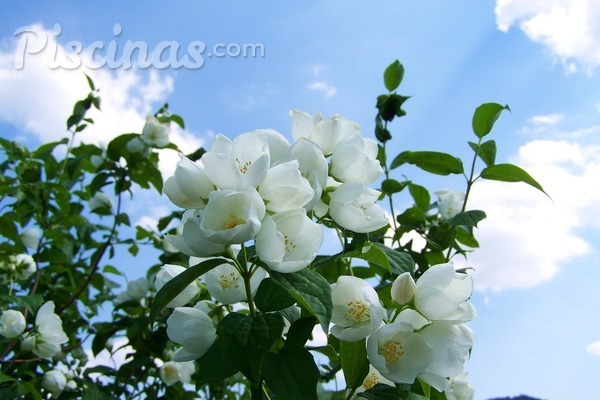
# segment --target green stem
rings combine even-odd
[[[475,167],[478,155],[478,152],[481,144],[482,138],[479,138],[477,145],[477,149],[475,152],[471,166],[470,171],[469,177],[464,176],[467,180],[467,186],[461,212],[465,212],[467,203],[473,184],[478,178],[473,179],[474,175]],[[446,263],[451,259],[451,252],[454,246],[457,234],[458,227],[454,225],[453,230],[452,239],[450,243],[446,257]]]
[[[244,280],[245,289],[250,313],[252,317],[256,317],[256,312],[253,300],[251,285],[252,272],[248,266],[246,247],[242,243],[241,248],[242,256],[243,254],[241,265],[242,271],[241,275]],[[253,397],[254,400],[254,394]]]
[[[349,391],[347,398],[346,396],[346,400],[350,400],[356,391],[357,389],[357,387],[353,387],[355,388],[351,388],[350,393]]]
[[[389,201],[390,211],[392,215],[392,220],[393,224],[394,234],[392,238],[392,247],[394,242],[399,242],[399,238],[397,236],[398,227],[395,214],[393,202],[393,198],[391,194],[387,194],[387,195]],[[383,167],[386,180],[390,179],[389,170],[387,163],[387,157],[386,142],[383,143],[383,148],[385,156],[385,161]],[[384,129],[387,129],[387,120],[384,125]]]

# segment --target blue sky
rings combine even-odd
[[[513,112],[504,114],[492,134],[499,144],[498,161],[519,163],[546,187],[553,201],[523,185],[499,185],[484,183],[475,188],[472,206],[485,209],[490,217],[479,226],[482,248],[465,263],[475,268],[476,292],[473,299],[480,316],[471,324],[478,337],[468,368],[479,399],[524,393],[550,400],[590,398],[589,386],[600,376],[599,262],[600,172],[600,79],[600,25],[600,7],[592,0],[501,0],[438,2],[427,0],[418,2],[382,1],[375,4],[356,1],[301,2],[180,2],[166,6],[164,2],[81,4],[7,2],[0,18],[0,127],[3,137],[17,138],[30,146],[64,135],[64,122],[74,102],[87,91],[81,71],[50,70],[47,64],[48,51],[26,55],[24,69],[16,72],[14,65],[18,39],[13,34],[19,28],[33,25],[48,32],[50,44],[56,40],[50,33],[57,22],[63,31],[56,39],[61,47],[74,40],[86,46],[95,41],[145,41],[151,50],[164,41],[177,41],[184,50],[192,41],[203,41],[210,52],[215,44],[261,43],[266,53],[261,58],[205,57],[205,65],[198,69],[93,70],[89,72],[101,89],[105,110],[96,116],[97,126],[84,134],[82,141],[107,142],[114,134],[140,130],[145,115],[154,111],[164,100],[186,120],[186,131],[174,131],[174,138],[186,151],[209,142],[216,132],[232,136],[258,128],[273,128],[289,136],[289,109],[340,114],[361,124],[366,135],[372,135],[375,97],[383,92],[382,70],[396,58],[407,68],[400,93],[412,96],[405,106],[408,116],[393,126],[392,154],[405,150],[434,150],[450,152],[466,160],[471,157],[466,142],[473,139],[469,124],[476,105],[491,101],[509,104]],[[465,189],[460,179],[430,176],[408,169],[401,171],[433,191],[443,188]],[[131,204],[132,219],[146,223],[169,211],[169,204],[153,197],[142,211]],[[162,166],[167,173],[174,168],[175,154],[165,154]],[[133,269],[126,274],[135,278],[145,272]],[[116,22],[123,28],[119,36],[112,34]],[[407,206],[409,199],[399,198],[396,203]]]

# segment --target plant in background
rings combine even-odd
[[[398,60],[385,69],[384,82],[389,93],[378,96],[374,140],[363,136],[360,125],[342,117],[291,111],[291,142],[274,130],[255,130],[231,139],[218,134],[207,152],[203,148],[181,157],[173,175],[164,181],[157,167],[159,151],[180,151],[167,139],[171,122],[184,127],[183,120],[165,106],[147,120],[141,133],[124,134],[111,141],[105,149],[82,143],[75,145],[75,137],[94,121],[85,115],[91,107],[100,108],[98,92],[88,77],[91,93],[76,104],[67,125],[72,137],[30,151],[17,143],[0,138],[4,156],[1,160],[0,287],[0,390],[12,397],[109,398],[189,398],[318,399],[385,398],[438,399],[472,398],[473,390],[465,380],[464,364],[474,344],[474,334],[466,324],[477,314],[469,301],[474,286],[471,276],[453,267],[452,259],[478,248],[475,229],[486,213],[466,208],[470,193],[478,179],[524,182],[543,191],[540,185],[518,166],[495,163],[496,143],[485,139],[506,107],[492,102],[478,106],[473,117],[472,163],[466,170],[460,158],[434,151],[406,151],[389,158],[390,122],[406,114],[402,107],[408,98],[396,93],[405,72]],[[122,212],[127,194],[153,187],[181,209],[159,219],[157,230],[131,226],[128,215]],[[407,163],[437,175],[464,175],[466,191],[440,190],[435,202],[426,188],[407,179],[397,180],[395,171]],[[144,277],[129,281],[123,290],[115,280],[126,273],[116,249],[125,248],[135,258],[144,245],[160,250],[159,260]],[[334,231],[340,241],[340,251],[331,255],[320,255],[326,229]],[[89,364],[89,356],[108,352],[117,362],[110,366]],[[394,200],[406,193],[415,203],[399,213]],[[108,305],[112,310],[108,321],[98,317],[99,309]],[[332,382],[339,372],[344,375],[345,389]],[[421,237],[424,245],[415,247],[412,240]],[[477,169],[478,159],[486,165]]]

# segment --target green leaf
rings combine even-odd
[[[422,186],[410,183],[409,186],[409,191],[415,202],[416,206],[420,208],[421,210],[426,211],[429,209],[431,198],[430,200],[430,195],[426,188]]]
[[[16,244],[20,244],[20,240],[17,225],[7,217],[3,215],[3,218],[0,218],[0,235],[1,235],[11,240]]]
[[[276,394],[278,398],[288,400],[317,400],[317,393],[316,389],[320,374],[312,356],[304,347],[292,345],[294,346],[285,346],[277,353],[268,353],[265,357],[263,363],[263,374],[265,381],[270,389]]]
[[[293,345],[304,346],[306,342],[310,339],[314,327],[317,321],[313,316],[308,318],[302,318],[295,321],[290,327],[287,333],[286,338],[286,346]]]
[[[460,243],[466,246],[473,248],[478,248],[479,244],[475,237],[469,232],[468,231],[460,227],[456,229],[456,240]]]
[[[9,376],[5,374],[1,371],[0,372],[0,384],[5,383],[3,382],[15,381],[16,379]]]
[[[426,216],[423,210],[416,206],[414,206],[407,209],[401,214],[399,214],[396,218],[399,223],[403,225],[409,225],[413,226],[418,225],[426,221]]]
[[[42,295],[36,295],[18,296],[2,294],[0,295],[0,299],[3,303],[7,303],[14,304],[18,307],[22,308],[26,308],[33,315],[35,315],[38,309],[44,302]]]
[[[367,399],[372,400],[396,400],[400,399],[400,397],[397,388],[383,384],[377,384],[370,389],[358,394],[358,397]]]
[[[307,268],[294,273],[283,274],[275,271],[270,272],[271,278],[285,289],[300,305],[317,318],[322,327],[324,332],[327,334],[333,308],[331,293],[331,286],[325,278],[316,272]]]
[[[166,283],[157,293],[151,308],[150,311],[150,320],[153,321],[158,313],[173,299],[178,295],[191,283],[200,276],[206,273],[216,267],[225,263],[231,263],[223,258],[214,258],[202,262],[187,269]]]
[[[523,182],[541,191],[549,197],[540,184],[523,169],[513,164],[497,164],[483,169],[480,176],[484,179],[507,182]]]
[[[271,313],[253,317],[232,312],[218,323],[217,332],[223,352],[229,362],[255,384],[260,383],[260,374],[263,358],[275,342],[281,338],[284,326],[283,317],[278,313]]]
[[[389,272],[391,271],[390,263],[388,257],[384,251],[376,245],[379,243],[373,243],[367,242],[362,245],[360,249],[356,249],[350,252],[345,253],[343,256],[346,257],[358,258],[378,265],[384,268]]]
[[[477,224],[481,221],[486,218],[486,212],[479,210],[468,210],[470,211],[461,212],[457,214],[452,218],[448,222],[449,224],[457,226],[477,227]]]
[[[126,152],[126,146],[128,142],[136,137],[139,137],[140,135],[133,133],[123,134],[115,138],[108,144],[106,152],[107,156],[112,160],[119,161],[120,157]]]
[[[390,266],[393,273],[399,275],[405,272],[414,273],[415,263],[410,254],[393,249],[390,248],[381,243],[374,243],[374,245],[381,249],[385,253],[389,260]]]
[[[490,140],[483,143],[478,146],[475,142],[468,142],[470,146],[484,162],[488,167],[494,165],[496,156],[497,149],[496,148],[496,144],[494,140]]]
[[[218,382],[237,373],[238,371],[227,359],[224,354],[219,340],[218,338],[211,347],[198,361],[198,369],[196,375],[196,388],[211,382]]]
[[[95,90],[95,86],[92,79],[86,74],[84,73],[85,76],[87,80],[89,86],[92,91]]]
[[[255,305],[263,312],[278,311],[290,307],[297,301],[289,295],[279,284],[273,282],[271,278],[266,278],[261,281],[254,298]]]
[[[472,124],[473,130],[477,137],[481,138],[490,133],[496,121],[504,110],[511,110],[507,105],[503,106],[497,103],[485,103],[477,107],[473,116]]]
[[[394,179],[387,179],[382,182],[381,187],[382,192],[389,195],[400,192],[401,191],[408,185],[408,182],[403,182],[401,183]]]
[[[171,114],[169,117],[170,120],[178,125],[183,129],[185,129],[185,126],[184,121],[182,117],[176,114]]]
[[[356,388],[361,386],[365,378],[369,372],[369,363],[367,359],[366,340],[363,339],[355,342],[340,341],[340,351],[341,363],[347,387],[352,388]]]
[[[400,390],[394,387],[383,384],[377,384],[372,388],[364,392],[358,394],[358,397],[367,399],[372,400],[428,400],[427,398],[421,395],[412,392],[407,390]]]
[[[396,168],[406,163],[416,166],[428,172],[440,175],[459,174],[464,173],[463,165],[461,160],[446,153],[427,151],[406,151],[399,154],[392,162],[390,169]]]
[[[396,59],[393,63],[388,66],[384,72],[384,82],[387,89],[391,92],[398,88],[403,78],[404,74],[404,68],[402,64]]]

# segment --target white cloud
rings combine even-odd
[[[39,37],[47,37],[47,44],[44,52],[26,55],[23,69],[15,69],[19,53],[17,37],[5,42],[0,54],[0,121],[8,122],[43,141],[57,140],[68,135],[65,121],[72,111],[73,106],[76,101],[85,97],[89,91],[84,73],[89,75],[100,90],[101,104],[101,111],[91,110],[88,115],[95,123],[77,135],[86,143],[107,144],[112,138],[123,133],[141,132],[147,115],[152,113],[173,91],[173,78],[153,69],[146,76],[134,68],[112,71],[105,69],[90,69],[84,66],[90,62],[83,62],[81,68],[70,70],[61,68],[53,69],[49,67],[53,47],[64,53],[64,48],[55,41],[55,36],[41,25],[33,25],[29,28],[36,31]],[[192,152],[203,143],[201,139],[188,132],[173,126],[171,139],[185,152]],[[172,151],[162,157],[176,162],[178,156]],[[161,167],[168,170],[163,161]]]
[[[322,92],[325,97],[327,98],[335,96],[337,93],[336,87],[329,83],[324,79],[322,77],[323,73],[327,68],[321,65],[314,65],[309,69],[314,79],[306,85],[308,90]]]
[[[489,217],[481,222],[476,234],[482,248],[469,255],[466,265],[476,268],[473,274],[479,291],[498,291],[510,288],[525,288],[534,286],[552,279],[562,265],[577,257],[588,254],[593,248],[580,233],[580,229],[600,227],[600,161],[600,146],[585,146],[578,143],[556,140],[535,140],[522,145],[517,156],[510,161],[526,169],[544,188],[551,197],[552,201],[538,191],[524,184],[520,184],[480,181],[475,185],[468,209],[484,209]],[[457,264],[465,264],[458,257]]]
[[[568,72],[573,72],[581,68],[590,71],[600,64],[600,26],[597,22],[600,18],[600,3],[596,0],[497,0],[495,10],[497,27],[502,31],[507,32],[511,26],[516,25],[533,41],[542,44],[548,48],[552,55],[561,61],[565,66]]]
[[[309,84],[308,83],[307,88],[312,91],[320,91],[328,98],[333,96],[337,93],[337,89],[333,86],[329,84],[324,81],[315,81]]]
[[[529,121],[532,125],[537,126],[541,126],[546,127],[555,125],[560,122],[564,120],[564,115],[559,113],[555,113],[553,114],[537,115],[530,118]]]
[[[600,340],[599,340],[590,344],[586,347],[586,351],[590,354],[596,356],[600,356]]]

